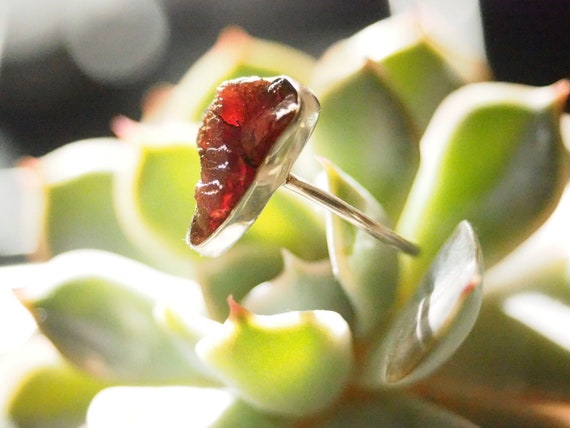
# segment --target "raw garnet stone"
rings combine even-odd
[[[276,141],[298,112],[298,93],[286,78],[277,78],[271,81],[256,77],[251,77],[228,81],[219,86],[212,104],[205,111],[198,134],[197,143],[201,167],[201,178],[196,187],[195,194],[197,205],[190,229],[190,244],[198,245],[214,232],[225,220],[252,183],[260,166]]]

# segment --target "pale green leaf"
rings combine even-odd
[[[254,75],[265,77],[280,75],[288,75],[302,83],[308,83],[314,64],[314,59],[309,55],[282,44],[252,37],[240,28],[231,27],[222,31],[216,44],[199,59],[188,71],[178,85],[174,87],[166,102],[144,118],[145,121],[199,121],[204,111],[214,97],[216,87],[223,81],[239,77]]]
[[[366,187],[384,207],[392,218],[396,218],[405,200],[405,196],[412,183],[418,162],[418,137],[414,132],[411,120],[401,105],[396,95],[382,79],[377,65],[372,62],[367,62],[355,73],[346,76],[317,93],[322,107],[321,115],[310,146],[315,153],[329,159]]]
[[[474,428],[476,425],[444,408],[420,399],[392,394],[390,395],[381,395],[365,400],[355,400],[342,405],[331,414],[326,422],[318,427],[323,428],[339,428],[350,427],[366,428],[391,427],[422,428],[426,427],[435,428]]]
[[[7,409],[8,416],[18,427],[35,428],[59,428],[79,426],[85,422],[88,406],[92,399],[97,393],[108,385],[100,380],[92,378],[68,365],[61,364],[38,367],[31,371],[15,390]]]
[[[462,222],[440,251],[416,293],[397,314],[393,322],[379,339],[378,344],[373,344],[363,370],[360,374],[360,382],[371,387],[378,386],[391,387],[411,384],[429,375],[446,361],[457,349],[467,336],[476,320],[482,300],[482,278],[483,270],[479,246],[471,226],[466,222]]]
[[[196,277],[201,287],[210,317],[221,322],[227,318],[229,311],[227,299],[230,295],[239,302],[252,289],[259,284],[276,277],[283,270],[283,261],[279,248],[271,245],[266,245],[261,242],[254,245],[245,242],[241,242],[231,248],[227,252],[216,258],[203,258],[196,266]]]
[[[332,213],[327,213],[329,251],[334,271],[355,310],[355,317],[353,330],[356,337],[367,336],[379,327],[382,320],[386,318],[395,299],[398,282],[398,262],[396,251],[367,233],[348,223]],[[348,176],[326,161],[325,168],[329,191],[384,225],[391,226],[381,206],[365,189]]]
[[[161,139],[153,138],[154,134],[141,134],[131,137],[130,143],[136,152],[136,157],[127,165],[117,180],[114,200],[122,227],[131,239],[147,256],[164,269],[173,273],[188,276],[192,271],[193,261],[198,256],[186,246],[184,237],[195,207],[194,188],[199,178],[200,170],[197,151],[193,140],[196,129],[190,128],[185,141],[178,142],[163,135]]]
[[[94,248],[110,251],[141,260],[146,260],[123,232],[114,208],[114,185],[116,176],[134,155],[132,148],[123,144],[118,140],[109,138],[80,141],[68,144],[34,161],[24,163],[36,171],[44,191],[44,205],[43,234],[39,257],[46,257],[45,253],[53,255],[78,248]]]
[[[534,236],[509,258],[491,270],[488,275],[491,291],[485,295],[480,314],[472,332],[458,352],[445,364],[435,378],[429,379],[427,383],[440,384],[438,377],[448,380],[437,388],[441,389],[462,389],[462,384],[471,385],[460,395],[456,394],[461,401],[470,400],[470,396],[480,391],[491,390],[509,399],[509,407],[523,397],[540,397],[544,400],[560,400],[567,401],[570,396],[570,386],[567,381],[570,377],[570,333],[567,327],[570,320],[570,255],[566,238],[563,248],[555,246],[543,236]],[[480,403],[482,408],[493,407],[493,400]],[[567,224],[567,210],[565,216],[560,218],[560,226]],[[559,235],[564,229],[555,228],[549,232]],[[452,384],[449,379],[458,380]]]
[[[224,384],[232,388],[238,396],[255,407],[273,413],[292,416],[302,416],[314,413],[327,407],[340,395],[345,387],[352,369],[352,348],[350,331],[347,323],[338,313],[329,311],[295,311],[274,315],[255,315],[231,300],[231,312],[221,331],[205,337],[197,345],[198,354]]]
[[[421,246],[421,254],[417,258],[402,257],[402,297],[409,296],[425,273],[434,255],[458,222],[464,219],[469,220],[477,231],[487,264],[492,265],[530,235],[550,215],[557,203],[568,176],[568,165],[560,135],[560,114],[569,90],[569,84],[563,81],[551,86],[539,88],[507,83],[490,82],[467,85],[446,99],[436,113],[421,142],[421,164],[397,228],[398,233]]]
[[[272,280],[259,285],[249,292],[241,302],[244,307],[257,314],[264,315],[274,315],[282,312],[323,309],[338,312],[350,325],[353,317],[353,310],[343,290],[335,278],[329,261],[307,262],[299,259],[290,253],[283,251],[284,267],[283,271],[279,276]]]
[[[458,52],[455,46],[451,47],[452,43],[432,37],[428,28],[418,19],[420,15],[412,13],[404,13],[384,19],[366,27],[350,37],[333,44],[318,61],[314,72],[315,88],[318,92],[323,88],[333,84],[343,75],[358,69],[369,59],[379,66],[381,77],[392,89],[411,117],[415,128],[419,133],[423,132],[436,108],[445,96],[465,83],[483,80],[489,77],[490,72],[483,60],[467,56],[462,52]]]
[[[381,20],[365,28],[354,35],[331,46],[318,61],[314,71],[312,86],[322,105],[320,124],[316,128],[312,147],[315,152],[330,159],[369,190],[382,205],[392,219],[397,220],[418,165],[418,141],[437,106],[451,92],[467,82],[481,80],[489,74],[483,62],[464,57],[432,40],[412,13]]]
[[[188,310],[204,315],[205,307],[198,285],[191,281],[167,275],[130,260],[113,254],[92,250],[63,253],[41,267],[34,281],[15,292],[35,317],[41,330],[66,358],[82,369],[96,376],[117,381],[142,382],[161,382],[182,381],[198,383],[208,383],[208,376],[192,365],[185,349],[181,348],[155,319],[154,310],[157,301],[188,301]]]

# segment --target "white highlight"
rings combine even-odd
[[[503,309],[506,314],[540,334],[566,350],[570,351],[570,331],[568,327],[570,324],[570,307],[561,302],[541,293],[533,292],[528,292],[515,295],[507,299],[503,305]]]
[[[478,0],[389,0],[390,7],[393,14],[403,12],[410,9],[415,10],[423,19],[421,20],[429,25],[429,32],[435,34],[443,40],[456,40],[457,44],[465,46],[476,55],[481,58],[485,58],[485,51],[484,40],[480,9]]]
[[[2,209],[0,209],[0,255],[7,256],[28,254],[34,252],[37,247],[42,223],[41,219],[43,202],[42,190],[36,181],[32,172],[25,168],[0,169],[0,193],[2,200]]]
[[[133,427],[142,428],[169,427],[173,428],[192,427],[199,428],[212,426],[235,402],[235,398],[230,393],[223,389],[180,387],[114,387],[103,390],[95,397],[88,410],[87,421],[88,428],[114,428]]]
[[[136,80],[152,71],[165,52],[169,34],[167,18],[160,4],[155,0],[93,0],[91,1],[77,1],[69,2],[63,25],[64,40],[68,50],[82,71],[95,80],[106,82],[121,82]]]
[[[0,356],[16,349],[24,344],[32,335],[36,330],[36,323],[31,315],[18,301],[9,288],[0,285],[0,327]],[[13,269],[14,276],[18,275],[19,271]],[[1,268],[5,270],[10,268]]]

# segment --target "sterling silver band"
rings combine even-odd
[[[312,201],[329,210],[355,226],[367,232],[384,243],[393,247],[398,250],[411,255],[418,255],[420,250],[417,246],[398,235],[393,231],[365,214],[334,195],[324,191],[290,173],[287,178],[284,186],[290,190]]]

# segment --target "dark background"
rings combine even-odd
[[[135,118],[140,115],[139,104],[146,90],[157,81],[175,82],[194,61],[213,44],[220,30],[230,24],[238,24],[254,36],[281,41],[318,56],[330,44],[340,38],[349,36],[363,27],[389,15],[389,8],[385,2],[369,0],[323,0],[319,1],[299,0],[248,1],[218,0],[172,0],[164,3],[170,34],[164,55],[152,71],[132,82],[122,83],[101,83],[86,77],[77,67],[64,46],[27,59],[4,56],[0,65],[0,159],[4,151],[4,160],[0,166],[5,166],[21,155],[41,155],[62,144],[83,138],[110,135],[109,121],[119,113]],[[488,59],[497,79],[539,85],[548,84],[570,75],[570,2],[563,0],[481,0],[481,6]]]

